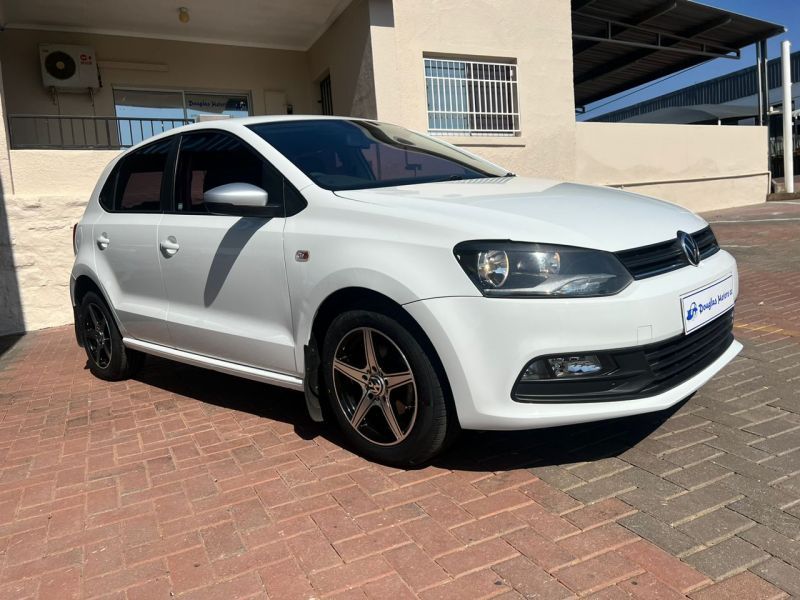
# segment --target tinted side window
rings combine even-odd
[[[99,202],[102,208],[108,211],[114,210],[114,194],[118,171],[118,167],[115,167],[109,175],[101,190],[99,197]]]
[[[159,212],[161,208],[161,194],[163,177],[173,139],[169,138],[147,146],[123,158],[120,164],[117,179],[115,208],[120,211],[141,212]]]
[[[267,191],[269,204],[281,206],[283,202],[283,177],[253,150],[238,138],[232,135],[216,132],[202,132],[182,135],[176,174],[176,200],[175,209],[180,212],[207,213],[203,198],[205,192],[216,187],[232,183],[246,183],[257,186]]]

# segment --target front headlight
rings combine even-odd
[[[471,241],[458,244],[454,249],[456,259],[473,282],[485,296],[502,297],[585,297],[613,295],[621,291],[634,280],[614,255],[608,252],[567,246],[503,241]]]

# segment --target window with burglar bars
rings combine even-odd
[[[480,62],[454,59],[424,58],[429,133],[443,135],[496,135],[509,136],[518,135],[520,130],[517,88],[517,65],[512,63]]]

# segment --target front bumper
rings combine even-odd
[[[712,362],[699,371],[688,372],[685,378],[670,382],[668,389],[653,389],[651,394],[643,396],[607,395],[601,401],[593,402],[580,397],[560,397],[558,402],[515,401],[511,395],[523,366],[537,357],[577,352],[597,351],[650,346],[683,335],[683,320],[679,299],[681,295],[732,273],[734,277],[734,288],[738,296],[738,279],[735,260],[726,251],[721,251],[694,267],[688,267],[659,276],[635,282],[618,295],[600,298],[572,299],[525,299],[470,297],[437,298],[406,304],[405,308],[427,333],[443,364],[454,396],[460,424],[467,429],[527,429],[563,425],[625,416],[666,409],[692,394],[738,354],[742,346],[735,340]]]

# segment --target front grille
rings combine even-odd
[[[688,379],[706,368],[722,355],[734,340],[733,331],[733,309],[710,323],[686,335],[645,347],[645,356],[653,376],[651,383],[642,390],[643,394],[664,391]]]
[[[690,264],[677,238],[672,240],[615,253],[617,257],[636,280],[648,278],[682,268]],[[701,261],[714,254],[720,249],[713,232],[709,226],[691,235],[699,246]]]

